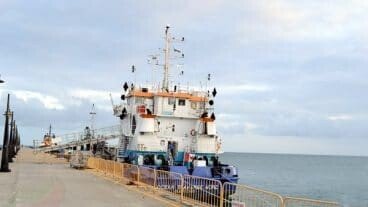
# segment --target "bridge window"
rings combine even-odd
[[[197,103],[195,102],[191,102],[191,108],[195,110],[197,107]]]
[[[145,99],[141,97],[135,97],[135,103],[138,104],[144,104]]]
[[[181,106],[185,106],[185,99],[179,99],[178,101],[178,105]]]
[[[200,109],[204,109],[205,107],[205,103],[203,102],[199,103],[198,104],[198,108]]]

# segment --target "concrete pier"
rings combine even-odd
[[[75,206],[98,207],[102,206],[107,207],[125,206],[130,207],[154,207],[167,206],[168,204],[139,193],[121,185],[101,178],[90,173],[80,170],[71,169],[68,164],[62,159],[55,158],[46,154],[33,154],[32,149],[22,149],[15,162],[10,164],[12,172],[0,174],[0,207],[11,207],[15,206],[24,207],[47,207],[51,206],[56,207],[71,207]]]

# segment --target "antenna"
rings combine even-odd
[[[155,55],[150,55],[147,60],[147,63],[151,65],[152,65],[151,78],[152,89],[156,88],[155,87],[155,80],[156,82],[155,73],[155,67],[161,65],[158,62],[158,57],[161,55],[157,54],[153,54]]]
[[[170,50],[169,52],[170,46],[170,36],[168,32],[170,27],[169,25],[166,26],[165,35],[165,54],[164,71],[164,77],[163,81],[162,90],[166,90],[167,92],[169,89],[168,83],[169,69],[169,60]]]
[[[137,80],[136,73],[136,67],[137,66],[133,65],[131,67],[131,73],[132,71],[134,78],[134,82],[133,83],[134,89],[136,86],[136,82],[137,82],[136,78]]]
[[[170,57],[171,42],[184,42],[184,37],[178,39],[174,37],[171,37],[169,32],[170,26],[168,25],[166,26],[165,35],[165,50],[164,48],[165,56],[164,71],[164,78],[162,82],[162,90],[167,91],[169,91],[169,69],[170,63],[169,64]],[[178,53],[179,56],[177,56],[170,59],[183,58],[184,58],[184,53],[180,50],[176,48],[173,48],[173,53]]]
[[[206,86],[206,91],[208,94],[208,89],[211,79],[211,74],[209,73],[207,77]],[[206,95],[209,96],[209,94]]]
[[[164,63],[162,64],[159,63],[160,54],[156,54],[150,55],[147,61],[148,64],[152,64],[154,66],[162,66],[164,70],[164,72],[162,84],[160,82],[157,87],[157,88],[162,90],[163,91],[169,91],[170,79],[169,81],[170,73],[169,69],[170,65],[170,61],[171,59],[184,58],[184,53],[179,49],[175,48],[171,48],[171,44],[174,42],[184,42],[184,37],[183,37],[179,39],[171,36],[169,32],[170,27],[168,24],[165,28],[165,47],[163,48],[159,48],[159,50],[164,51]],[[171,49],[173,49],[173,53],[178,54],[174,57],[170,57],[171,51]],[[152,82],[155,81],[154,73],[154,69],[152,69]]]
[[[91,110],[90,114],[89,112],[90,116],[91,126],[92,136],[94,139],[94,125],[96,112],[95,111],[95,106],[93,103]]]
[[[178,70],[179,68],[179,74],[178,72],[177,79],[178,91],[180,91],[181,76],[182,78],[184,75],[184,70],[182,70],[183,64],[178,64],[177,67]]]

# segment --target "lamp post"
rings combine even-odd
[[[9,166],[8,163],[8,158],[9,140],[9,121],[11,114],[11,112],[9,106],[10,94],[8,94],[7,101],[7,106],[4,116],[5,114],[5,119],[4,134],[2,151],[1,164],[0,172],[10,172]]]
[[[13,145],[14,141],[14,136],[13,132],[14,122],[13,116],[14,118],[14,114],[11,110],[10,114],[11,118],[10,119],[10,134],[8,140],[8,162],[12,163],[13,162],[13,158],[14,144]]]

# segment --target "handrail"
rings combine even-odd
[[[89,137],[83,132],[78,132],[65,134],[55,137],[61,139],[59,143],[56,145],[40,148],[38,148],[38,150],[43,151],[49,151],[59,149],[68,148],[68,147],[77,145],[82,144],[86,144],[91,142],[95,142],[103,140],[115,139],[116,138],[122,136],[122,130],[120,125],[113,125],[115,126],[110,126],[92,130],[90,130],[90,137]]]

